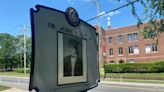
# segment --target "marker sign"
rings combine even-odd
[[[97,55],[98,51],[97,44],[96,39],[97,41],[97,35],[94,27],[93,27],[79,18],[79,16],[75,9],[71,7],[67,8],[66,12],[61,11],[43,6],[37,4],[36,9],[37,10],[31,9],[31,12],[30,10],[31,16],[32,38],[32,59],[30,81],[29,90],[35,90],[38,92],[76,92],[85,91],[95,87],[98,85],[99,77],[99,73]]]

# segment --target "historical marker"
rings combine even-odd
[[[64,12],[54,9],[39,5],[37,5],[35,10],[31,9],[30,13],[31,13],[32,40],[32,57],[33,61],[31,67],[30,83],[29,90],[35,90],[38,92],[79,92],[88,90],[97,86],[98,85],[99,77],[99,73],[97,55],[98,51],[97,44],[97,35],[94,27],[93,27],[79,18],[79,16],[75,9],[71,7],[67,8],[66,12]]]

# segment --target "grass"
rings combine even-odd
[[[27,75],[25,76],[24,73],[20,73],[12,72],[0,72],[0,76],[11,76],[20,77],[29,77],[31,75],[27,73]]]
[[[0,85],[0,91],[4,91],[5,90],[10,89],[10,87]]]
[[[107,73],[106,76],[108,78],[120,78],[122,76],[123,79],[138,79],[151,80],[164,80],[164,73]]]

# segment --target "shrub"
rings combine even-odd
[[[105,65],[105,72],[108,73],[155,73],[164,72],[164,61],[160,62],[152,63],[137,63],[129,64],[131,63],[127,64],[109,64]]]
[[[13,71],[19,73],[24,73],[24,68],[18,68]],[[26,68],[26,73],[30,73],[30,68]]]
[[[157,72],[164,72],[164,60],[163,62],[159,62],[155,63],[154,68],[156,69],[153,69]]]

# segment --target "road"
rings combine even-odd
[[[87,92],[164,92],[164,87],[160,87],[140,86],[129,85],[113,84],[108,84],[100,83],[99,86]],[[0,75],[0,84],[9,86],[17,88],[24,90],[28,90],[29,79],[27,78],[13,77],[15,78],[11,77],[1,77]]]
[[[112,85],[106,84],[108,85],[104,84],[100,84],[98,87],[93,89],[87,92],[164,92],[164,89],[154,88],[145,87],[135,86],[131,87],[133,86],[126,86],[116,85]]]
[[[13,87],[25,90],[28,90],[29,82],[29,78],[15,77],[1,76],[0,77],[0,84]]]

